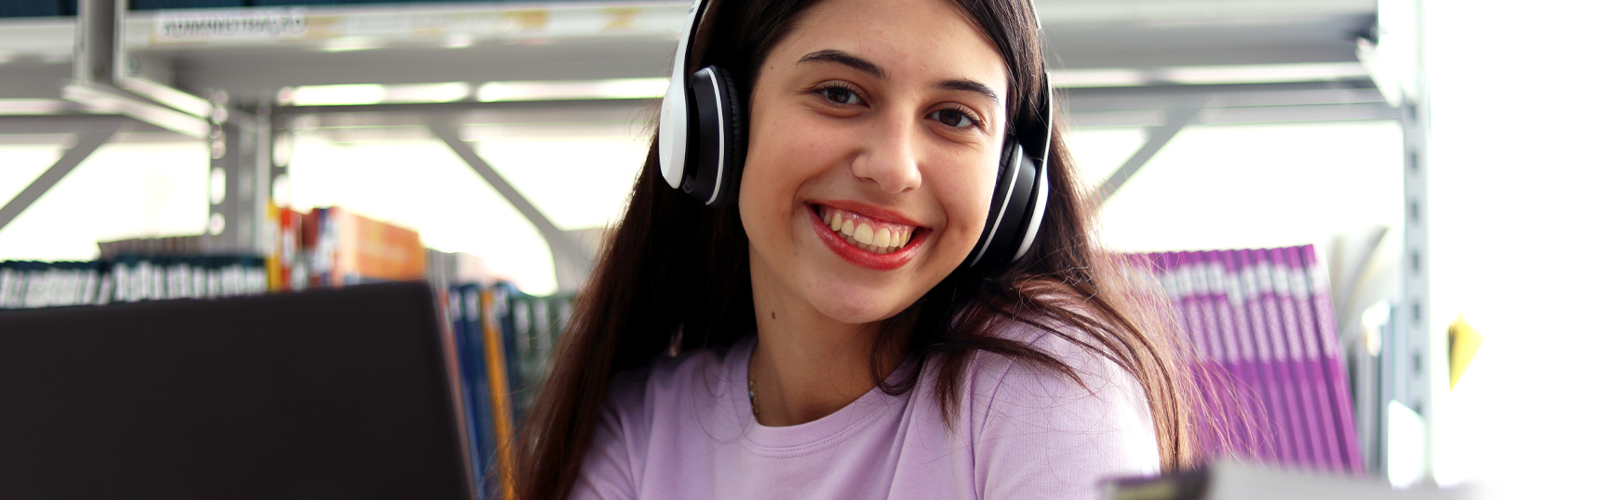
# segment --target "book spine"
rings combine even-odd
[[[1242,421],[1238,406],[1238,377],[1229,357],[1223,338],[1217,290],[1211,280],[1211,263],[1207,252],[1189,252],[1190,257],[1189,272],[1192,293],[1201,313],[1205,348],[1207,379],[1213,388],[1219,429],[1218,453],[1231,453],[1240,445],[1238,438]]]
[[[1271,262],[1267,259],[1267,250],[1255,249],[1250,252],[1251,265],[1257,288],[1257,300],[1263,314],[1263,340],[1269,348],[1271,370],[1280,392],[1284,419],[1279,427],[1286,437],[1293,453],[1292,460],[1286,460],[1285,464],[1302,465],[1311,465],[1313,456],[1305,438],[1306,434],[1299,390],[1291,369],[1289,350],[1284,337],[1279,304],[1273,290]]]
[[[1222,391],[1214,374],[1212,357],[1207,340],[1204,312],[1195,288],[1192,252],[1177,252],[1172,254],[1173,297],[1183,312],[1184,321],[1182,325],[1185,341],[1189,349],[1189,368],[1200,392],[1200,405],[1203,416],[1197,437],[1199,446],[1206,457],[1218,456],[1225,438],[1225,432],[1221,431],[1228,425],[1223,419],[1220,402]]]
[[[516,435],[516,426],[521,420],[522,414],[521,401],[526,390],[526,366],[523,360],[527,352],[526,342],[522,336],[515,319],[517,314],[516,310],[519,306],[518,298],[523,295],[512,286],[506,283],[499,283],[495,286],[498,309],[497,318],[501,340],[504,347],[504,359],[507,375],[509,398],[508,403],[510,412],[513,434]]]
[[[491,420],[494,438],[490,448],[490,475],[495,479],[486,490],[487,498],[501,498],[505,500],[512,500],[512,471],[509,466],[512,436],[509,377],[506,360],[506,350],[502,335],[501,320],[504,316],[504,293],[496,286],[482,289],[481,296],[483,356],[485,360],[486,378],[490,399]]]
[[[1360,437],[1355,428],[1351,391],[1338,329],[1333,312],[1327,273],[1319,266],[1314,246],[1308,245],[1299,247],[1308,285],[1309,299],[1316,327],[1317,339],[1323,350],[1322,365],[1332,398],[1330,402],[1333,406],[1331,415],[1339,438],[1339,444],[1345,470],[1359,476],[1365,474],[1364,456],[1361,451]]]
[[[1321,433],[1323,426],[1315,390],[1316,382],[1312,377],[1311,364],[1299,325],[1298,313],[1288,278],[1290,273],[1285,255],[1282,248],[1273,248],[1268,253],[1269,271],[1282,326],[1281,331],[1288,350],[1290,373],[1294,377],[1302,423],[1302,438],[1307,444],[1309,465],[1319,469],[1327,468],[1330,463]]]
[[[435,307],[443,313],[438,315],[440,337],[438,340],[442,348],[447,376],[449,380],[451,402],[453,403],[459,448],[462,464],[468,467],[467,473],[471,474],[475,448],[472,444],[469,415],[467,411],[467,395],[464,389],[464,380],[457,340],[460,334],[459,325],[462,319],[460,306],[455,290],[447,288],[436,292]]]
[[[1306,354],[1306,371],[1317,414],[1317,433],[1325,454],[1325,466],[1330,469],[1341,469],[1345,460],[1339,440],[1331,392],[1331,382],[1326,375],[1324,360],[1328,354],[1319,340],[1310,299],[1309,289],[1299,247],[1283,248],[1286,264],[1288,285],[1296,313],[1297,325]]]
[[[492,484],[490,480],[493,473],[494,456],[496,451],[495,439],[494,406],[489,381],[485,341],[485,312],[481,306],[483,287],[479,285],[468,285],[463,294],[463,305],[468,343],[472,385],[474,392],[474,412],[478,432],[480,471],[478,486],[481,498],[488,499]]]
[[[1215,313],[1217,328],[1216,343],[1222,364],[1229,378],[1228,404],[1232,421],[1230,443],[1234,455],[1253,456],[1254,446],[1250,439],[1252,423],[1258,419],[1252,411],[1254,399],[1253,381],[1241,359],[1238,335],[1227,287],[1223,265],[1219,251],[1208,251],[1203,254],[1210,302]]]
[[[537,353],[534,359],[532,384],[537,384],[541,390],[544,379],[548,376],[553,350],[555,315],[551,297],[539,297],[530,300],[532,320],[535,335],[531,344]]]
[[[1277,442],[1278,437],[1272,427],[1279,417],[1274,409],[1274,398],[1268,386],[1269,376],[1255,338],[1255,332],[1258,328],[1252,322],[1245,283],[1238,251],[1220,251],[1219,256],[1224,268],[1223,279],[1226,297],[1235,326],[1237,353],[1252,398],[1248,401],[1251,418],[1247,428],[1248,446],[1254,451],[1253,456],[1264,462],[1275,463],[1281,461],[1282,448]]]
[[[17,307],[13,304],[14,289],[20,284],[21,278],[18,272],[14,269],[16,265],[11,261],[0,262],[0,309],[13,309]]]
[[[462,413],[468,451],[471,476],[475,498],[483,500],[487,497],[481,495],[482,479],[484,475],[484,464],[481,448],[481,431],[479,423],[478,396],[473,374],[472,351],[472,344],[470,340],[475,330],[470,327],[466,313],[470,304],[475,303],[476,291],[475,287],[456,287],[450,294],[450,312],[453,323],[454,341],[457,363],[460,369],[460,391],[462,403]],[[477,306],[470,306],[475,310]]]
[[[514,401],[514,417],[516,422],[522,423],[536,390],[534,379],[537,370],[536,360],[538,355],[532,309],[533,305],[532,298],[524,293],[518,292],[510,295],[508,302],[510,309],[510,328],[516,348],[516,377],[513,381],[513,392],[516,397]]]

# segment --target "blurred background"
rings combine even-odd
[[[1099,225],[1104,246],[1130,252],[1313,246],[1332,287],[1339,341],[1354,385],[1365,469],[1398,485],[1478,483],[1495,498],[1568,491],[1596,461],[1589,364],[1597,348],[1595,266],[1576,258],[1594,253],[1596,161],[1587,151],[1599,110],[1587,86],[1596,43],[1583,35],[1596,8],[1586,3],[1543,0],[1516,3],[1415,0],[1037,0],[1050,68],[1083,188],[1100,194]],[[413,2],[370,0],[0,0],[0,217],[0,261],[85,261],[103,258],[101,241],[196,235],[232,250],[266,255],[280,244],[281,214],[334,206],[410,231],[437,253],[476,255],[488,274],[540,295],[575,291],[605,227],[616,220],[638,173],[688,2]],[[1452,324],[1482,335],[1477,355],[1452,360]],[[1382,359],[1389,375],[1362,382],[1355,355]]]

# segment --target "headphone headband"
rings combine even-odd
[[[708,4],[707,0],[695,0],[679,39],[667,91],[663,98],[658,136],[658,161],[663,177],[672,188],[679,188],[683,177],[687,150],[688,132],[687,104],[685,100],[684,76],[687,70],[688,52]]]

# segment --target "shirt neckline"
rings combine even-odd
[[[733,407],[746,423],[742,441],[754,451],[769,455],[801,455],[829,448],[847,439],[869,424],[905,406],[908,398],[891,396],[876,387],[837,411],[813,421],[791,426],[774,427],[762,425],[755,420],[747,393],[749,360],[757,337],[753,332],[735,344],[729,353],[725,367],[728,371],[726,379],[733,385],[727,393],[734,395]],[[907,365],[902,363],[893,376],[898,377]]]

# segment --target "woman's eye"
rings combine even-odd
[[[844,105],[854,105],[860,103],[860,96],[855,92],[847,88],[839,87],[828,87],[821,90],[822,96],[829,101],[835,104]]]
[[[933,112],[932,118],[947,126],[955,128],[966,128],[973,125],[973,121],[970,116],[956,109],[944,109]]]

